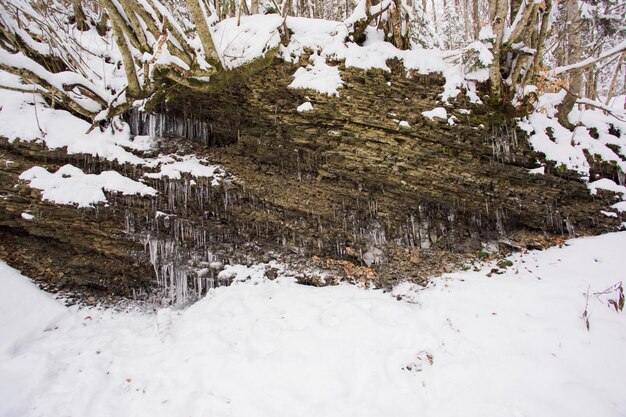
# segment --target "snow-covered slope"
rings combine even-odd
[[[156,314],[64,307],[5,264],[0,265],[0,416],[290,416],[533,416],[623,416],[626,405],[622,382],[626,367],[626,316],[606,304],[616,293],[597,295],[624,277],[623,248],[626,244],[626,232],[572,241],[565,248],[514,255],[505,274],[489,273],[495,265],[485,265],[479,270],[448,275],[436,280],[426,290],[403,284],[390,294],[346,285],[322,288],[299,286],[287,277],[265,282],[250,268],[251,280],[211,291],[208,296],[186,310],[160,310]],[[586,307],[590,315],[590,331],[580,316]]]

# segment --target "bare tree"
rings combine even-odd
[[[478,0],[472,0],[472,7],[473,23],[474,39],[477,40],[479,39],[480,27],[479,9],[478,4]]]
[[[582,61],[582,52],[581,37],[582,21],[580,16],[580,12],[577,0],[566,0],[564,5],[565,11],[566,26],[567,48],[568,53],[567,60],[567,64],[573,64]],[[583,81],[583,72],[582,68],[574,68],[568,75],[569,80],[568,84],[567,93],[565,97],[558,107],[558,112],[557,116],[561,124],[565,126],[571,126],[568,117],[581,93]]]
[[[495,37],[492,50],[493,58],[493,62],[489,71],[489,76],[491,83],[491,98],[492,102],[497,103],[501,102],[502,93],[501,89],[502,77],[500,72],[501,68],[501,64],[502,46],[508,10],[508,0],[489,0],[489,16]]]

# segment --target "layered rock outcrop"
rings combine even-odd
[[[217,273],[208,266],[211,262],[253,262],[279,258],[308,269],[302,280],[319,283],[309,268],[330,269],[335,275],[387,285],[403,277],[421,281],[431,274],[460,263],[469,255],[476,255],[483,242],[497,240],[526,241],[528,236],[591,234],[616,229],[621,219],[605,217],[598,211],[610,203],[610,195],[590,196],[584,183],[570,173],[553,169],[548,162],[545,176],[528,173],[542,157],[530,150],[523,132],[516,128],[513,111],[471,104],[463,95],[446,107],[448,119],[429,119],[421,114],[439,106],[444,79],[439,74],[408,74],[395,62],[391,72],[342,69],[343,86],[338,97],[288,88],[295,67],[281,62],[249,77],[245,83],[226,87],[222,92],[202,95],[179,89],[155,110],[172,123],[191,123],[187,131],[200,142],[168,137],[161,141],[162,152],[199,154],[225,167],[231,179],[214,186],[204,178],[149,179],[145,182],[160,191],[158,197],[125,197],[109,194],[110,205],[85,210],[42,202],[37,191],[17,179],[21,172],[37,164],[53,170],[69,162],[92,174],[111,168],[137,180],[149,169],[52,151],[34,143],[0,141],[0,257],[31,275],[65,288],[83,287],[96,292],[130,296],[148,290],[157,281],[185,282],[185,293],[178,287],[177,299],[219,283]],[[297,107],[308,100],[313,106],[311,111],[299,112]],[[146,133],[147,125],[131,120],[140,133]],[[606,164],[599,167],[607,175],[618,175]],[[21,217],[26,211],[36,216],[30,221]]]

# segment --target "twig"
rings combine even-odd
[[[42,135],[42,138],[45,138],[47,134],[47,133],[41,128],[38,116],[37,105],[36,95],[34,89],[33,90],[33,100],[35,115],[37,125],[39,130]]]

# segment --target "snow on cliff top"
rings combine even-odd
[[[626,368],[626,313],[618,313],[606,304],[616,293],[596,295],[621,280],[624,274],[623,248],[626,244],[626,232],[569,241],[566,247],[511,256],[512,265],[501,275],[486,276],[493,265],[436,279],[426,289],[403,283],[390,294],[348,285],[320,288],[298,285],[286,276],[270,282],[261,278],[263,271],[250,268],[251,280],[215,289],[187,310],[160,309],[156,314],[89,308],[66,308],[9,267],[0,263],[3,290],[0,294],[0,416],[183,416],[342,416],[445,416],[621,417],[626,407],[622,381]],[[585,309],[591,314],[589,332],[580,316]]]
[[[414,70],[423,74],[435,72],[442,73],[446,80],[441,99],[444,102],[460,93],[460,88],[467,85],[462,67],[445,61],[446,53],[440,50],[415,48],[411,50],[400,50],[384,40],[383,35],[374,28],[367,28],[367,41],[361,46],[351,42],[344,42],[349,32],[345,22],[341,22],[297,17],[288,17],[286,21],[288,27],[292,32],[289,44],[285,46],[280,44],[279,28],[282,24],[282,18],[277,15],[242,16],[238,27],[236,18],[226,19],[216,24],[212,29],[212,36],[222,62],[226,68],[234,68],[254,60],[273,48],[279,47],[281,57],[287,62],[297,62],[307,48],[322,57],[324,61],[344,61],[346,67],[365,69],[379,68],[388,71],[387,60],[395,58],[402,60],[407,70]],[[322,68],[321,64],[315,63],[318,70],[314,77],[304,78],[302,71],[295,74],[295,88],[310,88],[326,94],[336,94],[337,83],[334,75],[335,67]],[[319,80],[329,78],[327,82]]]

